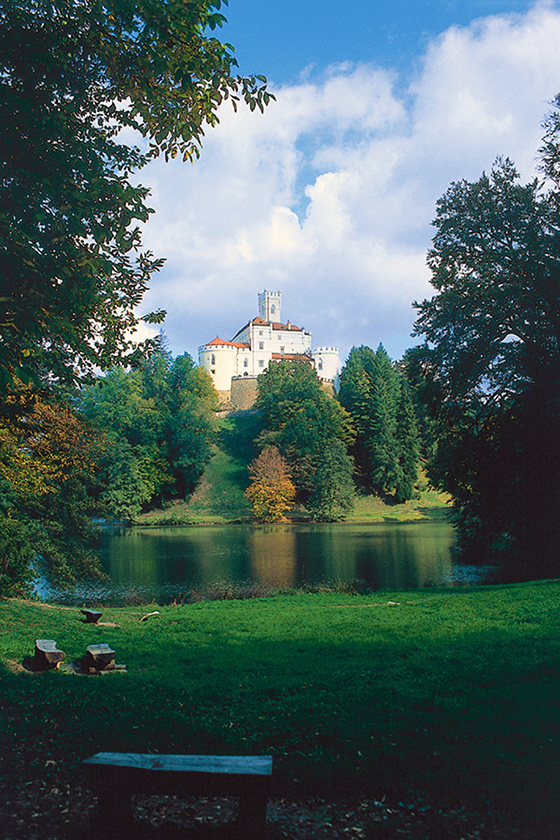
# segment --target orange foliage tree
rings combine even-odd
[[[82,574],[96,574],[98,570],[97,558],[92,548],[93,532],[89,518],[95,506],[92,494],[97,462],[104,447],[104,440],[66,404],[44,401],[28,388],[22,388],[19,395],[7,398],[4,414],[0,418],[0,596],[25,593],[36,574],[39,560],[43,570],[61,578],[71,579]]]
[[[296,494],[296,488],[292,481],[286,460],[274,446],[266,446],[260,454],[249,466],[249,474],[252,480],[246,492],[246,496],[251,502],[254,515],[265,521],[278,521],[283,519],[286,512],[293,507]]]

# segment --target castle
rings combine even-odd
[[[311,334],[288,321],[284,324],[281,319],[281,292],[270,292],[266,290],[258,295],[258,316],[249,322],[236,333],[231,341],[217,338],[199,348],[198,365],[208,371],[221,398],[231,402],[235,408],[249,408],[256,395],[256,377],[267,369],[271,362],[298,359],[314,367],[325,386],[336,390],[338,386],[339,356],[337,347],[320,347],[311,349]]]

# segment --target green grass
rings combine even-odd
[[[251,516],[251,505],[243,496],[248,483],[247,465],[255,455],[253,439],[257,432],[258,419],[253,415],[249,414],[227,417],[220,420],[216,446],[213,454],[194,493],[188,502],[178,501],[161,510],[153,510],[139,517],[138,525],[173,525],[210,524],[249,520]]]
[[[98,750],[193,753],[273,753],[276,794],[313,793],[328,796],[369,794],[394,800],[423,794],[438,806],[461,805],[477,811],[513,812],[528,824],[553,824],[560,816],[560,581],[456,591],[430,591],[353,596],[342,594],[298,594],[245,601],[201,602],[179,607],[159,607],[161,615],[141,623],[139,608],[106,609],[102,619],[119,626],[103,627],[80,623],[78,610],[13,600],[0,602],[0,663],[1,755],[9,757],[2,772],[19,774],[21,784],[44,773],[47,754],[72,778],[81,759]],[[33,652],[34,638],[54,638],[72,662],[93,642],[109,642],[129,672],[90,677],[59,673],[29,673],[21,664]]]
[[[387,522],[394,521],[407,522],[412,521],[442,519],[446,518],[450,509],[448,503],[449,497],[445,494],[432,489],[421,489],[416,498],[403,503],[392,503],[377,496],[361,494],[357,494],[353,512],[346,520],[352,522]]]

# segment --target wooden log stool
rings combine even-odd
[[[85,623],[92,623],[97,624],[103,612],[99,611],[86,609],[81,609],[80,611],[85,617]]]
[[[115,670],[115,661],[116,652],[110,648],[108,644],[103,643],[88,646],[86,650],[85,663],[86,668],[98,671]]]
[[[58,649],[55,640],[40,639],[35,640],[35,652],[33,661],[34,667],[38,670],[45,670],[54,669],[58,667],[65,657],[65,652]]]
[[[135,793],[184,796],[237,796],[239,801],[235,836],[242,840],[264,840],[266,827],[266,807],[272,779],[272,756],[226,756],[98,753],[82,762],[87,767],[89,787],[97,793],[98,802],[94,831],[100,830],[103,838],[130,838],[134,834],[131,797]]]

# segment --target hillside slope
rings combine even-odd
[[[138,521],[139,525],[178,525],[251,521],[251,507],[244,495],[248,482],[247,466],[257,453],[254,441],[260,430],[259,417],[251,412],[239,412],[219,419],[219,429],[213,455],[206,468],[193,495],[188,502],[176,501],[162,509],[156,509],[142,515]],[[418,497],[402,504],[393,504],[373,495],[357,494],[353,515],[346,520],[358,522],[412,521],[445,517],[449,509],[447,495],[428,489],[426,481],[422,479]],[[292,518],[298,521],[306,520],[306,511],[300,508],[292,514]]]

